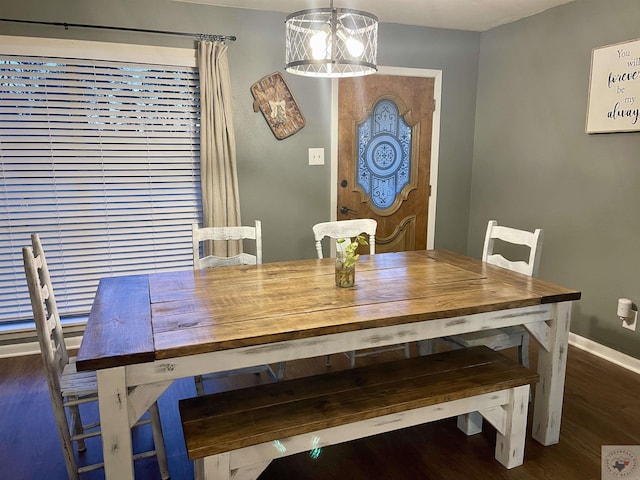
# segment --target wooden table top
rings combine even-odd
[[[556,302],[578,300],[581,292],[538,279],[531,278],[448,251],[428,250],[362,256],[356,267],[356,285],[352,288],[337,288],[334,282],[334,259],[290,261],[265,264],[106,278],[101,280],[76,362],[79,370],[91,370],[208,352],[385,326]]]

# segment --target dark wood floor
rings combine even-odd
[[[259,480],[368,480],[421,479],[596,480],[601,478],[600,450],[602,445],[640,445],[640,376],[572,347],[569,353],[561,438],[559,445],[543,447],[533,440],[527,440],[524,465],[508,471],[494,459],[495,431],[486,424],[482,434],[468,438],[456,429],[455,420],[450,419],[327,448],[313,454],[305,453],[273,461]],[[66,473],[39,356],[0,359],[0,479],[21,480],[65,480]],[[174,480],[193,478],[193,469],[186,457],[177,410],[177,399],[195,395],[195,388],[189,378],[174,383],[159,401],[169,459],[169,467]],[[245,386],[269,379],[251,375],[206,382],[207,392]],[[325,371],[324,358],[288,363],[287,378]],[[159,478],[156,462],[152,459],[136,462],[136,478],[147,479]],[[141,447],[150,444],[150,434],[145,431],[134,437],[134,445]],[[89,458],[100,453],[99,439],[89,446]],[[346,368],[346,359],[334,355],[334,368]],[[88,480],[104,478],[103,471],[82,476]],[[85,412],[88,417],[97,415],[95,409]],[[534,348],[531,360],[537,360]],[[383,361],[378,357],[371,361]]]

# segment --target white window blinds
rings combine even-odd
[[[69,317],[88,314],[100,277],[191,268],[191,224],[201,218],[199,155],[199,103],[197,70],[193,67],[177,67],[106,61],[0,55],[0,323],[32,319],[22,260],[22,247],[30,244],[30,233],[39,233],[45,250],[61,316]]]

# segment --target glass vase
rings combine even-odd
[[[344,261],[344,254],[338,253],[336,258],[335,271],[335,280],[336,286],[343,288],[353,287],[355,282],[355,264],[349,266],[345,266]]]

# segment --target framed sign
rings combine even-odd
[[[279,72],[273,72],[252,85],[250,89],[254,99],[253,108],[255,112],[261,111],[274,136],[279,140],[286,138],[294,134],[302,128],[305,124],[305,119],[297,103],[283,77]]]
[[[640,39],[638,39],[593,49],[592,54],[586,126],[586,133],[630,132],[640,130]]]

